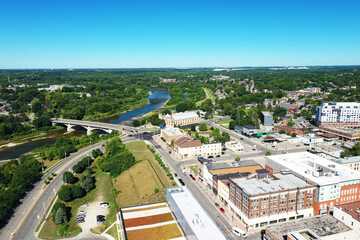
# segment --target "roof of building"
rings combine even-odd
[[[282,107],[288,109],[292,106],[291,105],[290,103],[281,103],[277,104],[278,107]]]
[[[278,130],[282,130],[290,132],[293,131],[297,130],[296,129],[288,126],[282,125],[277,126],[273,127]]]
[[[360,156],[355,156],[351,157],[347,157],[334,160],[340,164],[344,164],[358,162],[360,161]]]
[[[180,130],[179,128],[165,127],[167,128],[162,129],[162,131],[164,131],[168,136],[172,136],[183,135],[183,134]]]
[[[199,117],[196,112],[190,111],[192,112],[182,112],[173,114],[172,117],[175,121],[188,119],[193,118],[199,118]]]
[[[200,204],[187,187],[176,187],[172,188],[166,188],[167,193],[171,196],[185,220],[193,232],[196,239],[203,240],[213,239],[222,240],[226,240],[225,236],[219,228],[214,221]]]
[[[227,163],[222,163],[210,162],[206,164],[207,168],[209,171],[211,170],[222,169],[229,168],[233,168],[235,167]]]
[[[356,202],[350,203],[338,205],[336,207],[340,209],[350,215],[357,221],[360,221],[360,201],[358,201]]]
[[[268,166],[269,161],[273,161],[282,166],[283,169],[288,169],[296,174],[313,182],[319,185],[328,185],[341,182],[357,180],[360,181],[360,172],[351,169],[332,161],[328,160],[317,155],[306,152],[299,152],[295,153],[284,154],[278,155],[266,156],[266,163]]]
[[[232,178],[236,178],[245,177],[251,174],[250,172],[244,172],[242,173],[234,173],[222,174],[218,174],[214,175],[215,178],[219,180],[226,180]]]
[[[265,116],[271,117],[274,115],[270,112],[263,111],[262,114]]]
[[[241,161],[238,161],[231,164],[235,167],[244,167],[251,166],[260,165],[259,163],[253,160],[245,160]]]
[[[201,141],[197,140],[194,140],[189,138],[185,136],[179,138],[174,141],[174,145],[175,145],[181,148],[183,148],[198,147],[202,146],[202,145]]]
[[[214,160],[204,158],[202,157],[198,157],[198,161],[203,164],[208,162],[212,162]]]
[[[319,135],[325,138],[337,138],[337,136],[333,134],[329,133],[323,133],[319,134]]]
[[[250,125],[246,125],[244,126],[243,127],[243,128],[250,129],[258,129],[254,126]]]
[[[304,229],[309,229],[320,237],[325,236],[331,235],[335,233],[338,233],[347,231],[352,230],[343,223],[339,221],[333,217],[329,215],[320,215],[316,216],[290,221],[280,223],[269,226],[266,229],[272,233],[276,239],[286,239],[287,234],[291,232],[298,231]]]
[[[270,194],[271,192],[275,192],[280,191],[305,187],[310,187],[314,185],[308,183],[302,179],[292,174],[283,174],[279,173],[268,175],[268,177],[263,179],[258,179],[255,172],[254,177],[249,176],[245,178],[230,179],[232,182],[241,188],[250,195],[266,194]]]

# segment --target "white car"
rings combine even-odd
[[[88,204],[84,204],[80,206],[83,207],[85,208],[90,206]]]
[[[247,236],[247,235],[244,231],[237,227],[233,227],[232,230],[232,232],[238,236],[242,236],[244,238],[248,237]]]
[[[101,202],[103,203],[100,203],[101,208],[109,208],[110,207],[109,203],[105,202]]]

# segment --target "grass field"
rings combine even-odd
[[[233,120],[231,119],[223,119],[225,120],[217,121],[216,124],[228,124]]]
[[[190,168],[197,176],[198,172],[198,165],[192,165],[194,166],[190,166]]]
[[[155,159],[152,153],[146,148],[146,144],[142,141],[134,141],[136,142],[127,143],[126,146],[134,155],[137,161],[140,161],[129,169],[113,180],[114,189],[121,192],[116,197],[116,202],[120,208],[139,205],[161,202],[166,201],[166,198],[164,188],[174,186],[175,182],[169,179],[164,171]],[[155,188],[160,190],[156,193],[154,192]]]
[[[116,224],[114,224],[106,233],[112,236],[112,238],[113,236],[115,240],[119,240],[117,230]]]

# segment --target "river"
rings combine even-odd
[[[160,108],[165,105],[166,101],[170,98],[169,91],[165,89],[155,88],[150,88],[151,93],[148,97],[149,103],[144,106],[134,110],[126,112],[122,114],[104,119],[99,121],[109,123],[116,124],[122,124],[129,123],[132,119],[140,117],[155,110]],[[46,138],[36,140],[31,140],[25,143],[11,147],[6,148],[0,151],[0,161],[9,159],[18,158],[23,154],[27,153],[34,149],[45,145],[46,144],[51,144],[56,142],[57,137],[63,136],[66,131],[64,128],[60,130],[52,131],[51,133],[47,134]],[[87,134],[85,130],[77,130],[65,135],[68,136],[78,136],[83,134]]]

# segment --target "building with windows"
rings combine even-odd
[[[201,141],[192,139],[188,137],[184,136],[179,138],[174,141],[174,149],[177,155],[180,159],[192,158],[201,157],[216,156],[221,154],[221,143],[216,143],[202,144]]]
[[[353,229],[357,234],[357,238],[355,239],[360,239],[360,201],[352,203],[337,205],[334,209],[334,211],[333,216],[337,219]]]
[[[358,171],[360,172],[360,156],[356,156],[352,157],[348,157],[336,159],[334,161],[353,170]]]
[[[171,127],[177,126],[190,125],[199,122],[200,118],[196,112],[192,111],[187,111],[189,112],[185,112],[175,113],[171,115],[168,114],[166,115],[159,114],[159,118],[162,119],[164,119],[166,126]]]
[[[258,131],[257,127],[250,125],[246,125],[242,127],[242,133],[248,136],[252,136],[257,134],[258,132]]]
[[[285,169],[306,180],[316,184],[316,189],[314,197],[314,214],[320,214],[332,211],[335,205],[354,202],[360,200],[360,173],[337,163],[326,159],[317,155],[307,152],[300,152],[296,153],[284,154],[280,155],[266,156],[266,164],[265,168],[270,172],[278,172]]]
[[[167,143],[171,143],[173,141],[171,140],[176,140],[176,139],[185,135],[183,132],[181,132],[179,128],[166,127],[166,128],[161,129],[160,136],[160,137],[164,138]]]
[[[272,174],[265,170],[261,170],[246,177],[233,179],[229,179],[230,188],[229,201],[229,206],[232,211],[235,211],[248,230],[266,226],[270,224],[313,216],[313,200],[315,188],[313,184],[306,181],[294,175],[289,171],[284,171]]]
[[[333,103],[324,103],[316,108],[316,122],[318,126],[347,126],[356,128],[360,127],[360,103],[352,102],[337,102]]]
[[[183,232],[185,233],[186,239],[193,240],[207,240],[212,239],[221,240],[225,240],[227,239],[224,234],[215,222],[201,205],[191,192],[187,187],[175,187],[171,188],[166,188],[166,196],[168,204],[170,208],[176,217],[177,220],[182,228]]]
[[[273,126],[273,114],[271,112],[267,112],[263,111],[262,113],[261,111],[261,120],[264,126]]]

